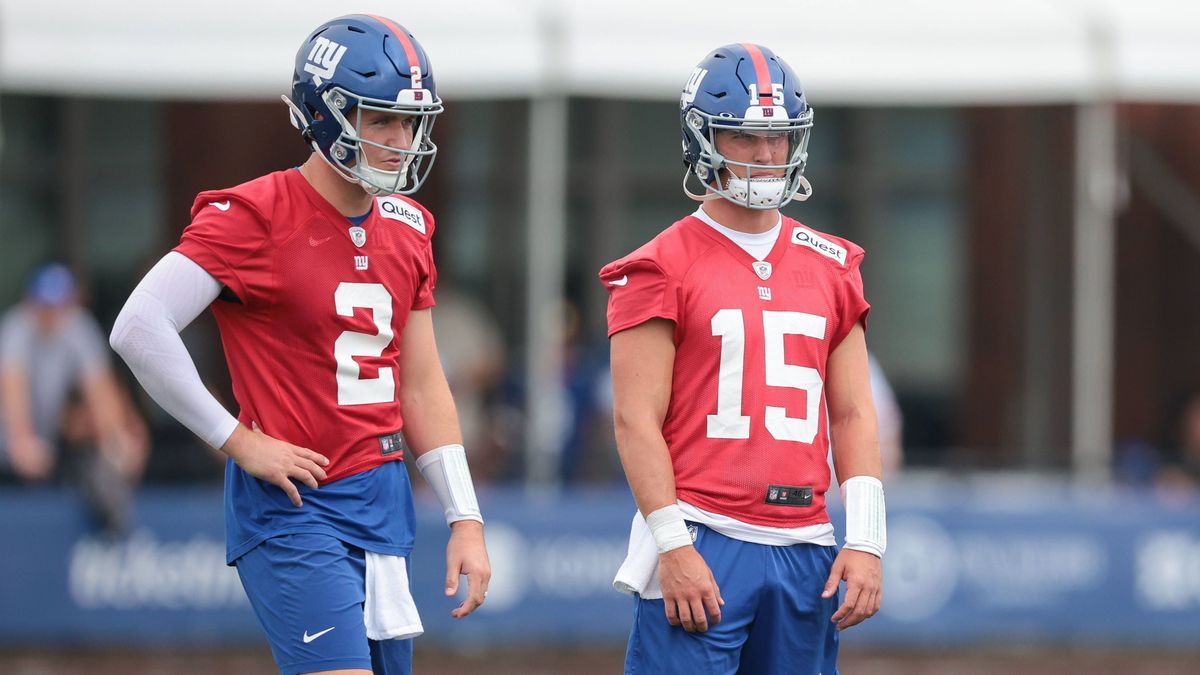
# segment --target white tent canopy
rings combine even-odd
[[[88,3],[60,0],[0,0],[0,88],[8,91],[149,98],[272,99],[288,87],[288,64],[306,33],[323,20],[354,11],[389,15],[413,30],[431,54],[445,98],[525,98],[540,92],[626,98],[673,99],[694,63],[715,46],[733,41],[754,41],[769,45],[793,64],[815,100],[825,104],[949,104],[1075,101],[1102,98],[1200,101],[1200,3],[1183,0],[1010,0],[1004,3],[976,3],[947,0],[849,0],[841,2],[794,1],[780,5],[787,13],[763,18],[763,12],[711,0],[637,2],[633,0],[541,2],[527,0],[481,3],[322,2],[299,0],[284,3],[219,0],[188,4],[135,0]]]
[[[103,3],[62,0],[0,0],[0,91],[62,95],[166,99],[273,99],[290,88],[290,61],[309,30],[331,17],[352,12],[378,13],[397,20],[413,31],[431,55],[440,92],[445,100],[531,98],[527,308],[553,307],[563,286],[563,269],[541,261],[563,260],[568,96],[675,100],[692,67],[715,46],[740,41],[767,44],[795,67],[814,105],[865,105],[1078,104],[1075,245],[1073,450],[1080,475],[1103,477],[1111,444],[1114,217],[1111,195],[1117,169],[1112,101],[1200,102],[1200,3],[1193,0],[1015,0],[991,3],[950,0],[797,0],[760,7],[707,0],[512,0],[484,3],[399,3],[365,0],[353,2],[210,0],[200,3],[168,3],[157,0],[112,0]],[[558,327],[531,310],[527,318],[529,365],[527,376],[530,479],[534,483],[553,483],[553,398]]]

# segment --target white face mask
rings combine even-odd
[[[310,140],[314,150],[345,180],[358,184],[370,195],[410,194],[422,184],[427,176],[437,149],[430,136],[434,117],[442,112],[442,103],[436,97],[424,103],[406,100],[399,103],[362,97],[334,87],[321,96],[342,129],[342,133],[334,142],[328,154],[322,151],[316,140]],[[364,108],[399,114],[411,114],[420,118],[409,147],[391,147],[363,139],[355,132],[358,124],[352,123],[341,110],[355,108],[360,111]],[[396,172],[370,166],[363,145],[371,145],[403,156],[402,166]],[[293,127],[304,130],[305,116],[293,101],[283,95],[282,100],[288,106]],[[404,90],[398,98],[415,98],[410,90]],[[361,116],[355,119],[361,124]]]

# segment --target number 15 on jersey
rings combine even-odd
[[[780,441],[812,443],[818,431],[820,406],[823,384],[819,371],[811,367],[785,363],[784,357],[784,339],[786,335],[799,335],[824,340],[827,322],[824,317],[803,312],[762,310],[762,317],[765,363],[765,386],[804,390],[807,402],[804,418],[788,417],[784,407],[765,406],[765,426],[773,438]],[[743,413],[743,388],[745,365],[746,328],[743,309],[721,309],[711,319],[712,336],[721,338],[721,359],[717,387],[717,413],[707,415],[707,437],[715,439],[749,439],[751,418]]]

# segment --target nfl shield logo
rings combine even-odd
[[[772,263],[759,261],[752,264],[753,269],[762,280],[768,280],[772,273]]]
[[[355,226],[350,228],[349,229],[349,233],[353,242],[357,248],[365,245],[366,239],[366,231],[363,227]]]
[[[768,497],[770,500],[774,500],[778,498],[779,492],[777,488],[770,488],[768,493]]]

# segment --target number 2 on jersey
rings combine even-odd
[[[346,330],[335,340],[334,351],[339,405],[359,405],[392,402],[395,398],[395,379],[392,368],[379,368],[377,378],[360,379],[360,365],[354,360],[354,356],[379,357],[394,337],[391,324],[393,312],[391,296],[383,284],[341,282],[334,293],[337,315],[353,317],[355,308],[369,309],[378,332],[374,335]]]
[[[765,426],[775,440],[812,443],[818,431],[820,404],[823,385],[818,369],[784,362],[784,336],[801,335],[817,339],[825,339],[826,318],[802,312],[764,310],[762,314],[765,361],[765,385],[798,389],[807,393],[806,413],[803,418],[787,417],[785,408],[766,405]],[[742,309],[721,309],[711,319],[712,335],[721,337],[721,359],[718,379],[717,414],[707,416],[707,437],[717,439],[748,439],[750,435],[750,417],[742,413],[746,331]]]

